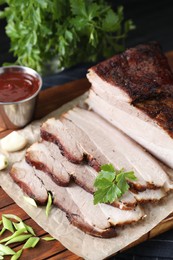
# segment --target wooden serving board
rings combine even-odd
[[[37,108],[36,107],[35,119],[39,119],[56,109],[67,102],[81,95],[89,89],[90,85],[87,79],[83,79],[75,81],[59,86],[55,86],[40,92]],[[47,242],[42,240],[34,249],[30,250],[28,249],[23,252],[21,259],[28,260],[36,260],[41,260],[45,259],[58,260],[66,259],[71,260],[77,260],[82,259],[65,248],[60,242],[56,241],[51,241]],[[33,221],[20,207],[16,205],[12,199],[3,191],[0,186],[0,219],[2,214],[16,214],[29,225],[33,227],[36,232],[37,236],[42,237],[49,235]],[[128,246],[128,248],[147,240],[172,228],[173,228],[173,213],[169,216],[153,229],[148,233],[143,236],[132,244]],[[173,51],[166,54],[173,71]],[[10,131],[2,127],[0,134],[0,138],[8,134]],[[20,248],[20,244],[16,244],[14,247],[15,252]]]

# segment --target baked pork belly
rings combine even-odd
[[[74,164],[67,160],[67,158],[62,155],[60,151],[58,146],[53,143],[49,142],[43,140],[41,143],[35,143],[28,148],[26,154],[26,161],[31,165],[35,167],[36,169],[41,170],[49,174],[56,183],[62,186],[68,186],[70,182],[66,182],[66,185],[64,185],[64,181],[62,184],[63,174],[65,175],[65,180],[70,180],[66,175],[70,176],[76,183],[87,191],[91,193],[95,192],[94,182],[96,177],[98,173],[91,167],[87,165],[80,165]],[[137,201],[132,194],[128,192],[121,197],[121,200],[118,200],[113,203],[112,202],[112,206],[118,207],[122,209],[132,209],[136,207]],[[60,180],[57,183],[57,179]]]
[[[37,204],[41,205],[45,205],[47,202],[48,196],[47,191],[45,187],[42,182],[38,178],[35,173],[35,169],[31,168],[24,160],[20,162],[16,162],[12,167],[10,171],[10,174],[15,183],[17,183],[20,187],[27,195],[35,200]]]
[[[93,196],[80,187],[72,183],[69,187],[63,187],[56,184],[50,177],[50,176],[42,171],[36,169],[29,165],[23,160],[22,162],[14,164],[11,171],[11,176],[19,184],[22,189],[24,185],[20,185],[20,182],[24,183],[32,192],[32,194],[38,194],[37,188],[33,182],[37,180],[37,185],[40,181],[40,185],[44,187],[44,190],[51,192],[53,196],[53,203],[66,213],[68,218],[71,223],[90,235],[102,237],[114,237],[116,234],[115,227],[124,225],[139,221],[144,215],[143,210],[138,206],[133,210],[127,211],[118,209],[105,204],[93,205]],[[30,173],[32,178],[34,175],[34,179],[29,179],[28,177]],[[18,173],[14,176],[13,172]],[[24,188],[24,193],[26,190]]]
[[[61,154],[57,146],[54,145],[45,141],[41,142],[43,143],[35,143],[32,145],[27,149],[25,157],[27,162],[36,168],[36,169],[41,170],[51,175],[52,178],[58,185],[63,186],[68,186],[70,181],[70,176],[63,164],[64,158]]]
[[[167,195],[164,189],[151,190],[148,189],[142,192],[133,193],[134,198],[138,201],[138,203],[155,202],[159,201],[161,199]]]
[[[78,141],[76,143],[76,140],[71,133],[75,129],[69,129],[69,127],[64,125],[60,120],[55,120],[54,118],[50,118],[52,119],[48,119],[45,123],[44,122],[41,128],[41,137],[45,140],[52,142],[59,146],[59,148],[61,151],[62,155],[63,155],[68,158],[68,160],[74,163],[81,164],[87,163],[93,167],[94,169],[99,170],[100,168],[99,162],[95,160],[91,153],[85,151],[83,147],[80,145]],[[79,140],[83,137],[80,130],[79,130],[75,133]],[[87,147],[90,147],[90,150],[94,149],[91,146],[92,142],[89,142],[89,144],[87,144]]]
[[[132,138],[169,166],[173,168],[173,83],[173,75],[170,69],[166,58],[162,52],[160,46],[156,43],[151,43],[147,44],[142,44],[127,50],[123,53],[115,56],[91,68],[87,76],[92,85],[92,91],[88,100],[88,103],[91,108]],[[96,104],[96,95],[99,97]]]

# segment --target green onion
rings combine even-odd
[[[11,239],[7,242],[6,243],[5,245],[12,244],[10,243],[22,242],[26,240],[27,239],[32,236],[31,234],[27,234],[25,235],[20,235]]]
[[[11,260],[15,260],[19,259],[23,251],[21,248],[20,250],[15,253],[11,258]]]
[[[0,232],[0,236],[1,235],[5,232],[6,228],[5,230],[4,226]]]
[[[0,252],[4,253],[2,254],[5,255],[14,255],[15,253],[10,247],[0,244]]]
[[[8,241],[16,237],[17,237],[26,231],[26,228],[22,228],[24,229],[17,230],[14,234],[13,232],[13,235],[7,237],[1,240],[0,239],[0,243],[3,243]]]
[[[28,232],[34,236],[36,236],[36,235],[32,227],[28,225],[24,224]]]
[[[45,237],[41,239],[44,239],[42,240],[48,241],[57,240],[55,238],[51,237]]]
[[[11,220],[10,220],[3,215],[2,214],[2,219],[4,228],[12,232],[13,233],[14,232],[14,228]]]
[[[46,216],[48,216],[51,210],[52,202],[52,195],[49,191],[48,194],[48,201],[46,207]]]
[[[17,216],[13,214],[3,214],[3,216],[9,219],[14,219],[19,222],[23,220]]]
[[[30,237],[26,242],[23,247],[23,249],[32,248],[34,248],[36,246],[40,239],[39,237]]]
[[[13,222],[13,226],[14,226],[16,230],[26,229],[25,225],[23,221],[18,222],[20,223]]]

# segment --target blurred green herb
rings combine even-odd
[[[118,7],[116,13],[105,0],[100,0],[96,1],[92,0],[40,0],[2,0],[0,4],[5,3],[8,5],[0,13],[0,18],[6,18],[7,22],[6,33],[10,39],[11,43],[11,50],[17,59],[16,64],[28,66],[39,71],[43,71],[44,64],[53,59],[58,58],[60,68],[65,67],[69,67],[80,62],[85,62],[96,61],[101,57],[106,58],[124,49],[124,42],[130,30],[136,28],[131,20],[124,21],[123,6]]]
[[[128,180],[134,181],[138,179],[135,176],[133,171],[129,172],[125,172],[124,169],[118,170],[116,170],[112,164],[106,164],[101,166],[101,170],[95,180],[94,185],[96,187],[96,191],[94,194],[94,204],[101,203],[112,203],[119,198],[126,192],[129,190]]]

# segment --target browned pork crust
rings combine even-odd
[[[132,104],[143,111],[158,123],[159,126],[166,130],[171,137],[173,137],[173,74],[163,53],[160,46],[157,42],[151,42],[151,43],[139,45],[133,48],[128,49],[123,53],[117,55],[91,68],[102,80],[125,91],[129,96]]]

